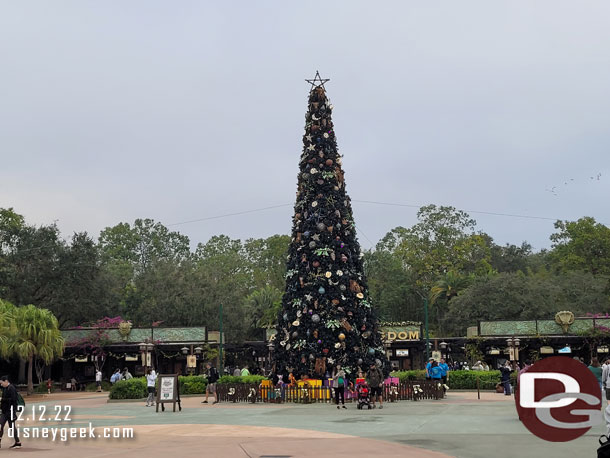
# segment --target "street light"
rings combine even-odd
[[[150,357],[149,356],[152,352],[154,348],[154,344],[153,344],[149,342],[142,342],[139,344],[139,348],[142,354],[142,360],[145,372],[145,374],[147,370],[149,365],[149,359],[150,359],[150,366],[152,366],[152,358],[148,358]]]
[[[506,339],[507,345],[509,349],[509,357],[514,369],[516,363],[519,359],[519,353],[520,339],[513,336]]]
[[[448,344],[444,341],[440,343],[439,346],[441,350],[441,356],[442,358],[446,358],[446,351],[448,347]]]

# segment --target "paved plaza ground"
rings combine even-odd
[[[470,458],[483,457],[542,457],[567,458],[596,456],[597,438],[605,429],[600,425],[579,439],[566,443],[551,443],[538,439],[523,427],[517,417],[513,399],[494,393],[482,393],[481,401],[472,392],[451,392],[446,400],[386,403],[383,410],[360,411],[348,403],[348,410],[338,410],[331,404],[235,404],[201,405],[201,397],[183,398],[183,412],[167,411],[156,413],[154,408],[146,408],[143,402],[107,402],[107,395],[96,393],[61,393],[29,399],[26,411],[43,404],[50,410],[56,405],[71,405],[72,419],[68,426],[86,427],[91,422],[97,431],[106,426],[134,427],[134,439],[69,439],[67,443],[45,439],[23,439],[24,447],[19,450],[5,450],[13,441],[5,436],[0,454],[23,454],[48,458],[85,457],[239,457],[243,458],[276,457],[383,457],[408,456],[416,458],[440,458],[450,456]],[[29,421],[22,426],[39,426],[44,423]],[[58,423],[43,422],[50,427]]]

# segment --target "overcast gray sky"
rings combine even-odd
[[[0,6],[0,207],[13,207],[35,225],[57,221],[65,237],[83,229],[96,236],[104,227],[146,216],[168,224],[294,202],[308,87],[304,81],[317,71],[332,81],[326,87],[334,107],[333,119],[346,174],[347,190],[352,199],[414,205],[443,204],[466,210],[574,219],[587,215],[610,224],[610,83],[610,3],[605,1],[350,1],[298,2],[276,1],[1,1]],[[197,244],[220,232],[239,239],[290,232],[293,209],[291,205],[255,213],[173,226]],[[529,241],[537,248],[548,247],[553,221],[471,214],[498,243]],[[411,226],[416,220],[416,208],[353,203],[362,246],[368,248],[394,226]]]

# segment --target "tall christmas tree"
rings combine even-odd
[[[274,346],[275,371],[292,370],[297,377],[304,374],[315,377],[324,375],[328,366],[339,364],[349,373],[355,375],[359,369],[366,371],[374,361],[386,374],[389,369],[375,315],[370,302],[350,200],[346,192],[341,156],[338,151],[331,115],[333,107],[327,97],[323,81],[317,72],[314,80],[307,80],[312,86],[309,97],[300,167],[291,241],[287,265],[286,286],[279,315]]]

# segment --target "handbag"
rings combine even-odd
[[[597,457],[600,458],[610,458],[610,441],[608,437],[604,435],[602,435],[599,439],[600,446],[597,450]],[[606,439],[602,443],[602,438]]]

